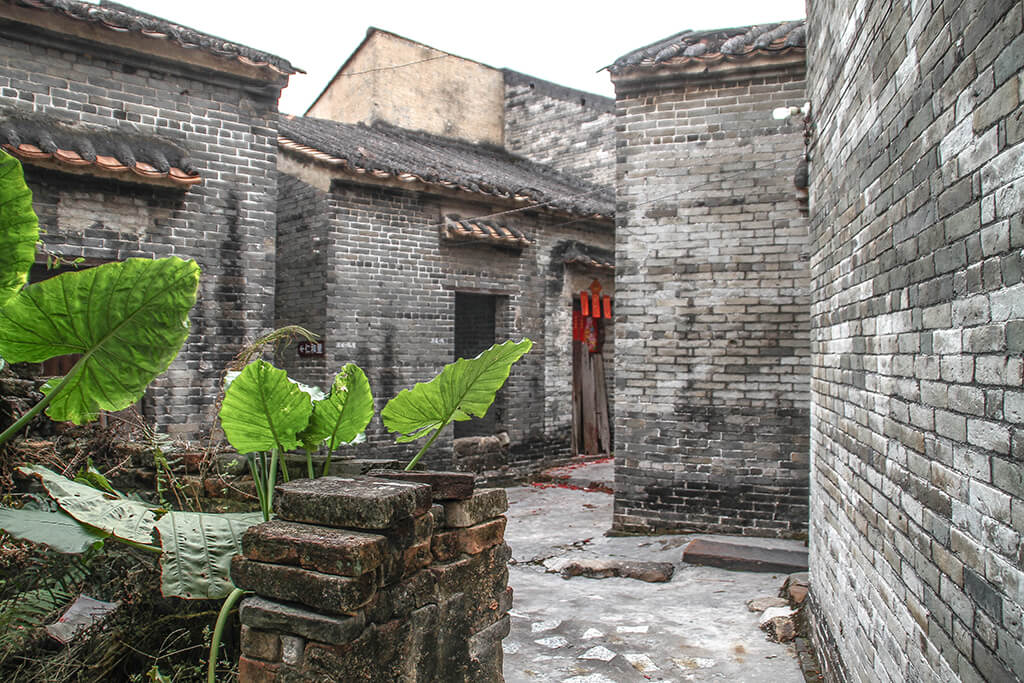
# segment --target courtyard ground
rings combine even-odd
[[[786,576],[779,574],[744,572],[684,564],[681,560],[684,546],[696,536],[605,537],[611,521],[612,496],[605,492],[568,489],[556,486],[510,488],[507,537],[513,556],[509,582],[516,594],[511,612],[511,632],[504,642],[504,676],[508,683],[540,682],[589,683],[648,681],[709,681],[793,683],[804,681],[793,645],[770,642],[758,627],[759,614],[748,611],[747,600],[776,595]],[[606,558],[674,564],[676,573],[668,583],[651,583],[625,578],[564,578],[545,569],[559,559]],[[576,485],[611,484],[612,466],[608,461],[571,470],[569,482]],[[750,543],[776,548],[803,549],[802,542],[751,538]],[[729,542],[746,542],[729,536]]]

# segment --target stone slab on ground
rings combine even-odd
[[[676,570],[673,564],[666,562],[627,561],[602,558],[582,558],[578,559],[554,558],[545,563],[545,567],[552,572],[559,573],[563,578],[582,577],[600,579],[617,577],[633,579],[653,583],[669,581]]]
[[[689,564],[717,567],[730,570],[778,573],[783,572],[788,573],[806,571],[808,566],[808,553],[804,550],[794,550],[766,547],[747,543],[741,544],[699,538],[690,542],[684,550],[682,560]]]

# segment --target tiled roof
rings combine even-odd
[[[705,31],[685,31],[624,55],[607,68],[614,74],[633,68],[653,67],[665,64],[710,63],[725,61],[738,61],[761,55],[783,54],[795,50],[804,51],[806,44],[806,27],[805,20]]]
[[[68,170],[133,180],[167,183],[186,188],[199,182],[201,178],[180,146],[158,137],[110,129],[97,129],[66,125],[46,117],[10,115],[0,112],[0,146],[13,155],[27,162],[54,166]]]
[[[118,32],[129,32],[155,39],[169,40],[184,48],[198,49],[228,59],[234,59],[246,65],[265,68],[278,74],[289,75],[302,72],[283,58],[191,29],[117,3],[104,1],[99,5],[79,0],[9,0],[15,4],[46,11],[59,13],[70,18],[100,26]]]
[[[496,245],[521,249],[529,246],[534,242],[523,233],[517,229],[491,222],[477,219],[464,219],[456,214],[446,214],[442,235],[447,239],[452,240],[480,241]]]
[[[614,257],[606,257],[601,254],[590,253],[591,250],[582,245],[574,243],[567,248],[562,257],[562,262],[567,265],[576,265],[593,268],[601,270],[615,270]]]
[[[510,154],[502,148],[465,142],[407,130],[379,122],[371,126],[341,123],[308,117],[281,116],[279,123],[279,144],[280,148],[353,173],[406,182],[417,181],[446,188],[510,199],[577,215],[610,218],[614,215],[614,190],[590,184],[555,171],[551,168]]]

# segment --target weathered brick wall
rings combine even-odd
[[[473,493],[433,490],[429,484],[396,483],[367,478],[296,481],[277,488],[276,519],[249,529],[243,539],[244,555],[233,558],[232,577],[237,586],[256,592],[241,603],[242,643],[239,673],[240,682],[301,681],[503,681],[501,640],[509,633],[512,589],[507,587],[509,550],[503,540],[507,502],[504,489],[484,489]]]
[[[326,284],[329,278],[326,264],[328,260],[327,251],[323,242],[326,236],[326,226],[329,219],[326,193],[288,174],[278,172],[277,233],[275,299],[275,327],[299,325],[319,335],[326,334]],[[304,383],[318,385],[327,392],[331,379],[340,367],[329,366],[325,357],[308,357],[298,364],[295,345],[282,350],[277,361],[289,371],[290,377]]]
[[[21,114],[44,114],[61,119],[159,136],[186,148],[204,180],[186,192],[27,169],[48,250],[61,256],[106,261],[128,258],[177,256],[196,260],[202,269],[198,303],[191,313],[192,331],[175,363],[152,386],[143,405],[148,417],[175,436],[196,436],[213,425],[212,407],[218,393],[221,373],[245,339],[265,332],[273,322],[274,241],[277,93],[248,89],[241,80],[136,56],[127,61],[98,45],[64,44],[52,34],[21,31],[0,35],[0,106]]]
[[[813,303],[811,572],[820,630],[830,631],[852,681],[1013,681],[1024,677],[1022,531],[1024,523],[1024,394],[1021,389],[1024,342],[1024,286],[1021,281],[1024,240],[1024,139],[1021,67],[1024,57],[1021,1],[989,0],[982,2],[906,3],[817,0],[809,4],[809,86],[815,129],[811,154],[812,280]]]
[[[296,358],[294,347],[285,352],[284,366],[292,373],[324,388],[343,363],[353,361],[367,372],[379,410],[401,390],[434,377],[444,365],[455,360],[455,292],[494,295],[496,304],[495,336],[498,341],[528,337],[535,343],[532,351],[515,365],[493,408],[497,430],[507,432],[511,443],[496,466],[520,474],[569,455],[571,416],[571,294],[564,286],[564,266],[558,245],[572,240],[612,247],[611,226],[559,216],[524,212],[500,219],[528,234],[536,242],[520,252],[440,239],[442,216],[453,212],[466,216],[490,215],[503,208],[438,197],[422,192],[336,180],[324,195],[326,217],[292,254],[278,261],[278,280],[286,282],[303,275],[302,249],[319,248],[326,257],[320,277],[325,286],[324,313],[310,314],[310,320],[323,320],[321,329],[310,323],[312,331],[324,335],[326,355],[322,360]],[[343,450],[342,455],[411,458],[420,444],[396,444],[377,417],[368,427],[366,443]],[[458,468],[465,466],[453,455],[451,430],[446,430],[425,458],[427,467]],[[294,312],[286,321],[302,325],[308,300],[295,310],[282,305],[279,313]],[[564,331],[550,329],[549,315],[562,315]],[[298,187],[290,180],[282,182],[282,193]],[[551,404],[550,396],[565,397],[562,405]],[[282,224],[282,234],[296,229]],[[305,217],[289,223],[311,223]]]
[[[609,98],[564,87],[513,71],[505,70],[505,113],[504,130],[505,146],[510,152],[547,165],[592,183],[611,186],[615,178],[615,132],[614,101]]]
[[[624,531],[693,530],[777,536],[797,534],[806,528],[808,485],[808,276],[806,219],[800,216],[792,175],[803,154],[802,128],[798,122],[772,120],[773,108],[804,103],[803,65],[792,65],[765,75],[722,75],[661,86],[657,82],[617,83],[616,388],[616,492],[613,527]]]

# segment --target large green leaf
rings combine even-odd
[[[151,545],[155,542],[154,532],[159,508],[139,501],[124,498],[98,490],[88,485],[71,480],[42,466],[32,465],[18,468],[23,473],[38,478],[44,487],[60,508],[80,523],[130,542]]]
[[[45,545],[58,552],[76,554],[84,552],[107,536],[104,533],[85,527],[63,511],[55,510],[0,508],[0,529],[15,538]]]
[[[262,513],[220,514],[171,511],[156,522],[163,548],[161,559],[161,590],[164,595],[192,599],[213,599],[225,597],[234,588],[229,576],[231,557],[241,552],[241,537],[247,528],[263,521]]]
[[[64,354],[83,354],[67,376],[65,385],[48,406],[47,413],[53,420],[83,423],[94,419],[100,410],[119,411],[139,400],[148,384],[169,366],[189,332],[188,310],[194,305],[200,269],[194,262],[172,257],[158,260],[134,259],[63,274],[25,288],[0,309],[0,354],[10,362],[39,362]]]
[[[0,307],[26,284],[29,271],[34,262],[39,230],[37,217],[32,207],[32,194],[25,182],[20,162],[0,149]]]
[[[312,403],[308,394],[288,379],[287,373],[262,360],[256,360],[246,366],[227,388],[219,415],[225,435],[232,446],[241,454],[270,450],[276,448],[283,451],[293,449],[301,444],[296,435],[307,427],[312,411]]]
[[[308,427],[298,435],[305,450],[314,450],[326,441],[330,453],[340,445],[353,442],[366,428],[373,415],[374,409],[372,392],[364,371],[356,365],[350,363],[345,365],[335,378],[330,393],[324,398],[313,403],[313,412]]]
[[[493,402],[497,391],[509,376],[511,365],[531,349],[532,343],[528,338],[518,342],[509,341],[491,347],[472,359],[460,359],[444,368],[440,374],[429,382],[417,384],[411,389],[405,389],[387,403],[381,413],[382,421],[389,430],[400,434],[396,441],[403,442],[415,440],[442,428],[453,421],[469,420],[472,416],[482,417]]]

